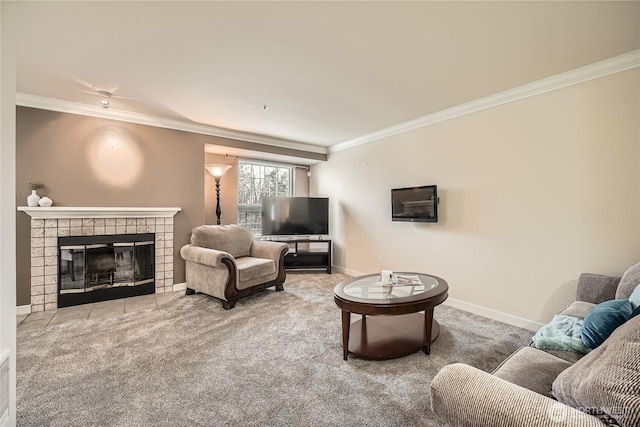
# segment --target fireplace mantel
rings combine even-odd
[[[35,207],[19,206],[18,210],[24,212],[35,219],[51,219],[80,218],[148,218],[171,217],[175,216],[182,209],[179,207],[58,207]]]

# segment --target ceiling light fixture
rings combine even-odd
[[[109,108],[110,104],[109,100],[112,95],[110,92],[104,91],[100,91],[98,92],[100,99],[100,103],[103,108]]]

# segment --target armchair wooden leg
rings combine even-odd
[[[223,309],[228,310],[233,309],[237,301],[237,299],[233,299],[235,300],[228,300],[230,301],[224,300],[222,300],[222,305]]]
[[[275,290],[278,291],[283,291],[284,289],[283,284],[279,284],[275,286]]]
[[[187,287],[186,290],[185,295],[191,295],[195,293],[195,290]]]

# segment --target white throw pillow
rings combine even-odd
[[[640,305],[640,284],[638,284],[630,296],[629,299],[634,310],[638,308]]]

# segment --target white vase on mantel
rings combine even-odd
[[[39,203],[38,201],[39,206],[44,207],[48,207],[52,206],[53,201],[49,198],[45,196],[45,197],[40,198]]]
[[[27,203],[29,207],[35,207],[39,206],[40,196],[39,197],[36,191],[38,190],[32,190],[32,194],[27,197]]]

